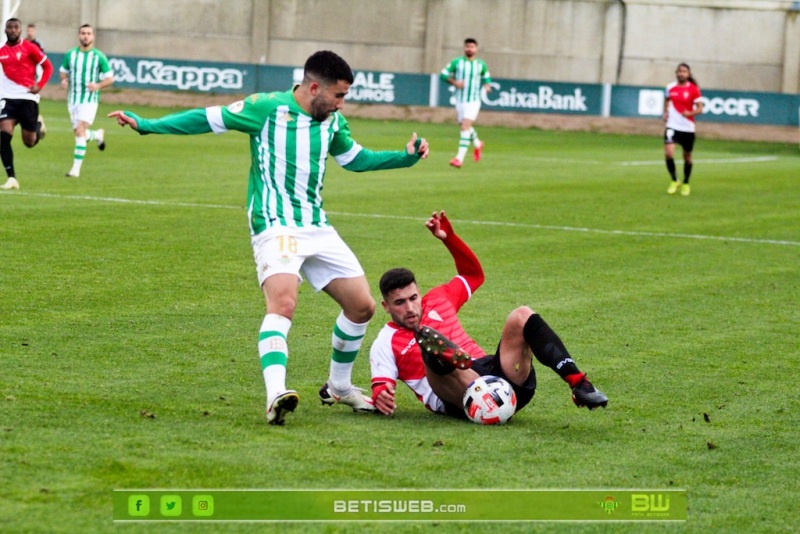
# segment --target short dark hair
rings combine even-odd
[[[89,28],[94,29],[92,25],[87,23],[80,26],[79,30],[85,28]]]
[[[304,78],[316,78],[326,84],[333,84],[339,81],[345,81],[351,85],[355,79],[352,70],[346,61],[338,55],[331,51],[318,51],[311,55],[307,60],[304,66]]]
[[[472,38],[466,38],[464,42],[465,46],[467,44],[473,44],[478,45],[478,43],[476,39]]]
[[[393,290],[404,288],[411,284],[416,282],[413,272],[405,268],[395,268],[384,273],[379,282],[379,287],[382,295],[385,299]]]
[[[20,19],[16,18],[10,18],[6,20],[5,24],[7,25],[12,22],[16,22],[21,24],[21,23]]]

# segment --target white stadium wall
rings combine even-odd
[[[345,57],[354,68],[413,73],[434,73],[461,51],[464,37],[475,37],[495,77],[572,82],[662,86],[672,79],[676,63],[688,62],[704,88],[791,93],[800,92],[800,2],[791,0],[295,0],[22,0],[17,16],[25,23],[36,22],[39,36],[49,51],[63,52],[77,44],[77,28],[86,21],[96,26],[98,47],[109,54],[162,58],[298,66],[316,49],[333,49]]]

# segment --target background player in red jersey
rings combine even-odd
[[[15,126],[19,123],[21,127],[23,143],[29,148],[35,146],[44,135],[43,126],[38,106],[40,89],[45,86],[53,72],[53,67],[46,55],[38,46],[21,38],[22,27],[19,19],[11,18],[6,23],[5,30],[7,41],[0,49],[0,64],[3,70],[3,75],[0,79],[0,135],[0,158],[7,173],[8,179],[1,189],[19,189],[19,184],[15,176],[12,147],[11,142]],[[37,80],[37,65],[42,67],[41,77]]]
[[[676,81],[669,84],[666,89],[663,119],[665,123],[665,132],[664,136],[666,164],[672,180],[668,190],[668,194],[674,194],[680,189],[681,195],[686,196],[690,194],[689,180],[692,172],[692,152],[695,140],[695,122],[694,117],[702,113],[703,106],[700,89],[692,76],[690,67],[685,63],[680,63],[676,70]],[[680,144],[682,148],[684,161],[684,177],[682,186],[677,179],[674,158],[675,143]]]
[[[467,418],[461,404],[466,387],[480,375],[498,375],[511,383],[517,395],[517,411],[528,405],[534,394],[537,383],[530,352],[543,364],[552,369],[572,387],[574,404],[591,409],[607,405],[608,397],[594,388],[577,366],[560,339],[540,315],[525,305],[512,311],[506,320],[496,354],[488,355],[464,330],[458,319],[458,312],[485,280],[480,262],[474,253],[455,233],[445,213],[433,213],[426,225],[435,237],[442,241],[455,260],[457,275],[448,282],[432,289],[422,297],[412,272],[407,269],[392,269],[384,274],[380,282],[384,310],[393,318],[381,331],[371,347],[370,356],[372,376],[373,400],[380,413],[392,415],[396,407],[394,397],[397,380],[405,382],[429,410],[461,418]],[[433,328],[460,348],[454,352],[472,356],[465,364],[456,358],[437,356],[421,350],[416,338],[426,327]]]

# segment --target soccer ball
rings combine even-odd
[[[510,383],[502,378],[496,376],[487,375],[478,378],[469,385],[463,397],[463,404],[466,415],[473,422],[486,425],[505,423],[514,415],[517,403],[515,393]]]

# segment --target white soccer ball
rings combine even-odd
[[[486,425],[506,423],[514,414],[517,402],[514,390],[509,382],[500,377],[488,375],[478,378],[469,385],[463,397],[463,404],[466,415],[473,422]]]

